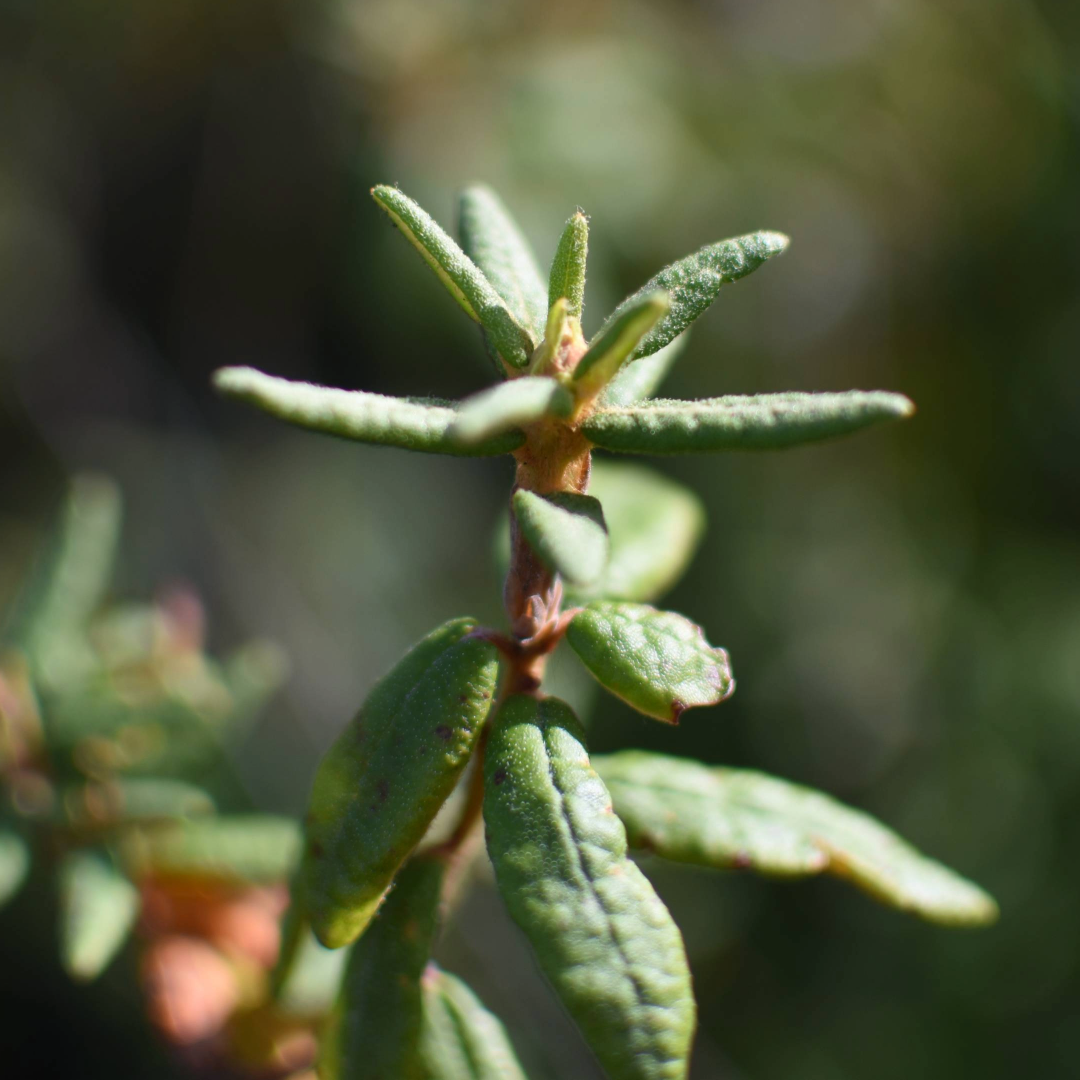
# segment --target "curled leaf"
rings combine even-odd
[[[547,566],[570,583],[585,586],[595,583],[604,573],[608,556],[608,537],[601,503],[589,496],[560,491],[546,496],[522,489],[514,493],[512,504],[519,527],[533,549]]]

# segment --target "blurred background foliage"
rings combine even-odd
[[[226,808],[299,812],[318,756],[373,681],[417,637],[451,615],[500,618],[489,536],[511,481],[508,462],[444,460],[322,440],[213,399],[207,376],[222,363],[373,391],[459,396],[485,383],[487,364],[474,330],[367,198],[373,182],[397,182],[448,225],[460,186],[480,179],[501,191],[546,262],[567,214],[579,204],[593,217],[586,331],[658,267],[705,242],[767,226],[792,235],[790,253],[730,291],[699,325],[669,384],[672,395],[882,387],[908,393],[920,407],[913,422],[791,455],[725,456],[660,464],[703,494],[711,527],[690,574],[668,599],[730,649],[739,687],[732,701],[669,731],[607,701],[591,717],[594,750],[636,745],[773,771],[864,806],[999,897],[1004,917],[992,931],[962,935],[907,921],[829,882],[787,885],[647,865],[687,935],[702,1012],[694,1076],[754,1080],[1080,1076],[1080,870],[1080,199],[1080,8],[1066,0],[558,0],[542,5],[513,0],[278,0],[1,0],[0,15],[0,608],[13,598],[76,470],[93,468],[117,478],[128,506],[115,598],[144,597],[182,581],[204,598],[213,648],[225,653],[254,637],[275,641],[292,661],[288,684],[232,753]],[[121,962],[93,988],[72,988],[56,963],[34,882],[0,914],[0,1061],[18,1077],[169,1075]],[[533,1077],[594,1077],[580,1041],[549,997],[492,890],[478,888],[442,941],[442,954],[504,1017]],[[583,708],[591,697],[581,672],[566,660],[556,675]]]

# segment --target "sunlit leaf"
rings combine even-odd
[[[389,397],[366,392],[335,389],[270,376],[249,368],[223,368],[214,375],[215,388],[224,395],[253,405],[284,421],[318,432],[367,443],[427,452],[471,456],[488,456],[511,452],[523,443],[523,436],[516,432],[505,432],[494,439],[465,443],[453,431],[458,415],[453,403]]]
[[[696,1012],[680,933],[644,875],[626,857],[626,836],[602,781],[591,768],[580,727],[569,706],[557,699],[513,696],[503,703],[486,750],[484,814],[488,847],[500,891],[512,916],[529,939],[540,965],[612,1080],[684,1080]]]
[[[976,926],[995,921],[998,906],[984,891],[940,864],[925,857],[873,818],[816,791],[753,771],[703,765],[689,760],[635,750],[594,758],[594,764],[611,791],[617,813],[626,824],[631,844],[677,861],[705,866],[744,868],[779,877],[799,877],[828,873],[851,881],[882,902],[943,925]]]
[[[694,707],[716,705],[735,689],[726,651],[708,644],[700,627],[678,613],[660,611],[647,605],[594,600],[571,620],[566,639],[588,669],[605,688],[642,713],[669,723],[677,723],[685,710]]]
[[[541,376],[523,376],[491,387],[476,394],[462,402],[450,434],[466,446],[493,440],[497,437],[507,438],[519,428],[547,416],[567,417],[573,409],[573,399],[569,392],[553,378]]]
[[[61,917],[60,948],[64,967],[73,978],[90,981],[101,973],[123,945],[133,927],[139,908],[139,891],[112,864],[106,857],[88,852],[77,852],[64,857],[59,868]]]
[[[649,355],[624,364],[599,397],[601,407],[619,408],[631,405],[653,396],[657,391],[675,362],[685,349],[689,336],[689,331],[685,331],[664,347]]]
[[[851,391],[844,393],[793,393],[750,396],[733,396],[691,401],[656,399],[621,408],[601,408],[586,418],[581,429],[594,444],[606,449],[625,453],[678,454],[732,450],[780,449],[851,433],[882,421],[906,418],[914,413],[913,403],[898,393]]]
[[[0,828],[0,907],[7,903],[17,892],[25,879],[30,867],[30,853],[24,841],[13,831]]]
[[[568,315],[580,321],[583,311],[588,245],[588,219],[579,209],[567,222],[558,244],[550,271],[548,301],[551,306],[560,298],[566,298],[568,302]]]
[[[519,527],[532,548],[546,565],[569,582],[580,585],[596,583],[605,570],[608,554],[608,537],[601,505],[594,497],[566,492],[543,495],[519,489],[513,496],[513,508]]]
[[[670,302],[665,293],[653,293],[641,297],[631,304],[594,339],[574,370],[572,386],[579,399],[590,399],[600,393],[638,346],[643,337],[669,310]]]

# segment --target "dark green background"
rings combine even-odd
[[[914,923],[831,882],[787,886],[647,865],[687,934],[702,1011],[694,1080],[1005,1080],[1080,1075],[1080,871],[1080,76],[1080,6],[1015,0],[707,0],[695,2],[328,0],[318,4],[238,0],[4,0],[0,5],[0,601],[11,596],[60,498],[66,473],[98,467],[122,481],[129,509],[117,596],[141,596],[181,578],[205,595],[218,647],[260,634],[282,643],[294,675],[237,759],[257,805],[298,811],[319,753],[374,680],[415,637],[455,614],[499,618],[489,538],[510,481],[509,464],[416,457],[299,434],[211,396],[208,375],[224,363],[383,392],[459,395],[483,385],[487,368],[475,330],[366,196],[373,182],[398,182],[448,225],[460,185],[482,179],[501,190],[547,263],[564,219],[580,204],[593,218],[586,330],[661,265],[708,241],[766,226],[791,234],[790,252],[726,292],[700,324],[669,385],[673,395],[879,387],[907,392],[920,408],[915,420],[817,449],[657,463],[704,495],[711,532],[689,575],[669,599],[730,649],[739,686],[731,702],[667,730],[606,699],[593,709],[593,748],[638,745],[771,770],[865,806],[999,897],[1003,918],[990,932],[951,932]],[[49,919],[32,890],[0,915],[0,1069],[21,1077],[166,1075],[143,1029],[127,956],[93,989],[68,989],[46,944]],[[487,886],[444,939],[441,955],[504,1014],[533,1078],[597,1076]],[[578,704],[590,698],[584,676],[568,662],[559,676]]]

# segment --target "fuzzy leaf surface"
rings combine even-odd
[[[995,921],[998,907],[983,890],[918,851],[871,817],[819,792],[754,771],[702,765],[696,761],[638,751],[627,751],[594,759],[594,765],[609,786],[616,811],[626,824],[631,844],[676,861],[710,867],[747,868],[775,877],[801,877],[827,873],[850,881],[884,903],[943,925],[978,926]]]
[[[17,892],[25,879],[30,867],[30,853],[24,841],[15,832],[5,829],[0,829],[0,907],[7,903]]]
[[[550,271],[548,301],[549,307],[562,297],[568,300],[568,315],[580,321],[583,312],[588,246],[588,218],[579,210],[568,220],[558,243]]]
[[[349,943],[365,929],[395,874],[422,836],[463,772],[493,703],[499,668],[497,649],[490,643],[468,636],[477,624],[471,619],[457,619],[443,625],[418,643],[374,688],[363,706],[324,756],[314,782],[307,818],[307,849],[304,866],[305,894],[313,929],[322,943],[333,949]]]
[[[848,434],[882,421],[906,418],[914,412],[913,404],[903,395],[880,391],[841,393],[792,393],[749,396],[731,396],[693,401],[656,399],[621,408],[601,408],[586,418],[581,429],[595,445],[620,453],[679,454],[733,450],[758,450],[781,449]]]
[[[701,628],[680,614],[660,611],[648,605],[603,600],[592,602],[573,618],[566,633],[568,642],[600,684],[641,713],[669,723],[677,723],[685,709],[718,704],[733,692],[734,683],[726,650],[708,645]]]
[[[139,908],[138,890],[105,858],[86,851],[66,855],[59,866],[61,921],[60,936],[61,959],[66,970],[73,978],[90,981],[101,973],[123,945],[133,927]]]
[[[525,441],[519,432],[507,432],[494,439],[465,443],[453,431],[458,415],[454,403],[390,397],[361,391],[352,391],[314,385],[270,376],[250,368],[222,368],[214,375],[214,386],[225,396],[246,402],[284,421],[310,430],[366,443],[417,451],[463,456],[490,456],[511,452]]]
[[[463,981],[430,963],[422,979],[424,1008],[421,1050],[426,1080],[526,1080],[518,1061],[501,1021],[487,1009]]]
[[[663,291],[670,295],[671,307],[667,315],[657,323],[640,344],[635,355],[639,357],[648,356],[666,345],[681,333],[713,303],[722,287],[749,274],[769,259],[785,250],[789,239],[781,233],[762,231],[709,245],[663,269],[637,291],[621,303],[608,318],[601,329],[601,334],[622,316],[632,305],[648,294]]]
[[[573,399],[569,392],[553,378],[541,376],[523,376],[488,388],[466,399],[461,404],[451,434],[464,446],[489,443],[498,438],[505,439],[519,428],[549,415],[567,417],[573,409]]]
[[[533,549],[546,565],[572,584],[586,586],[599,581],[606,567],[609,545],[602,507],[598,500],[590,496],[566,492],[543,495],[522,489],[514,493],[512,504],[519,527]]]
[[[626,856],[626,831],[611,809],[609,793],[589,762],[580,725],[569,706],[555,698],[540,700],[522,695],[507,698],[495,722],[485,758],[484,816],[488,847],[499,889],[512,916],[530,940],[540,965],[612,1080],[685,1080],[696,1012],[685,953],[678,929],[647,879]]]
[[[396,188],[380,184],[371,190],[373,198],[387,213],[391,220],[421,255],[461,307],[484,328],[490,343],[510,367],[521,369],[527,365],[530,353],[537,343],[514,315],[488,278],[445,231],[418,204]]]
[[[421,982],[436,932],[440,890],[444,863],[422,858],[409,861],[399,875],[391,892],[366,933],[351,951],[342,983],[341,997],[324,1040],[319,1066],[320,1080],[427,1080],[421,1056],[423,1001]]]
[[[597,395],[612,379],[638,346],[644,336],[669,311],[670,301],[665,293],[653,293],[641,297],[631,304],[596,337],[574,370],[572,383],[578,398],[591,398]]]
[[[534,342],[539,342],[543,335],[548,307],[546,287],[530,245],[498,195],[487,186],[480,185],[467,188],[461,195],[459,205],[459,226],[463,249],[493,286],[517,321],[532,334]]]
[[[599,402],[602,407],[616,408],[628,406],[653,396],[659,388],[676,361],[685,349],[690,334],[686,330],[667,345],[646,357],[635,359],[623,365],[599,397]]]

